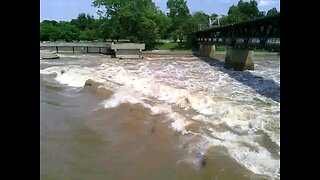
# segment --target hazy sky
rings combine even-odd
[[[64,20],[68,21],[77,17],[79,13],[83,12],[87,14],[88,13],[97,17],[96,13],[97,9],[92,6],[93,0],[40,0],[40,19],[41,21],[46,19],[51,20],[58,20],[56,21]],[[228,9],[232,4],[236,5],[239,0],[186,0],[191,13],[198,11],[202,11],[208,14],[216,13],[219,14],[227,14]],[[280,0],[257,0],[259,9],[261,11],[266,11],[274,7],[276,7],[279,12],[280,8]],[[158,7],[162,10],[167,12],[166,5],[167,0],[153,0]]]

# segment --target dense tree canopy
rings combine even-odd
[[[165,33],[162,27],[162,29],[157,26],[157,22],[161,24],[158,20],[164,17],[158,17],[159,12],[152,0],[94,0],[93,3],[94,7],[102,8],[105,10],[100,10],[99,14],[101,18],[105,18],[109,20],[109,25],[111,25],[109,32],[116,32],[115,38],[122,38],[129,39],[133,42],[144,42],[148,44],[153,44],[159,36],[159,32]]]
[[[237,7],[239,10],[239,12],[245,16],[245,19],[253,18],[257,16],[258,16],[259,12],[258,8],[258,4],[257,1],[253,0],[250,0],[250,2],[245,2],[242,0],[240,0],[238,3]]]
[[[203,12],[197,12],[193,14],[192,18],[195,24],[203,24],[208,25],[210,16],[207,14]]]
[[[188,21],[191,16],[190,15],[189,9],[185,0],[168,0],[166,4],[168,9],[169,9],[168,17],[171,19],[172,23],[170,28],[168,29],[171,31],[171,35],[175,41],[178,39],[183,39],[183,35],[191,28],[186,27],[188,26]]]
[[[278,13],[277,9],[275,8],[270,9],[267,13],[267,16],[274,15]]]
[[[242,0],[240,0],[237,5],[238,6],[232,5],[233,6],[229,7],[228,14],[227,16],[223,16],[223,18],[221,18],[221,23],[222,25],[227,24],[239,22],[244,21],[258,17],[263,16],[264,14],[264,13],[259,11],[257,1],[253,0],[248,1],[250,2],[245,2]]]
[[[158,38],[162,39],[166,39],[170,38],[169,31],[170,31],[169,29],[172,25],[172,21],[165,13],[160,10],[158,10],[156,16],[155,15],[155,20],[157,27]]]
[[[194,40],[190,33],[193,32],[203,26],[206,27],[209,25],[209,17],[216,26],[219,19],[221,25],[244,21],[254,18],[267,15],[273,15],[279,13],[276,8],[272,8],[266,13],[258,10],[258,3],[254,0],[246,1],[240,0],[237,4],[230,7],[227,14],[219,18],[218,14],[214,13],[210,15],[203,12],[196,12],[191,15],[186,0],[168,0],[166,5],[169,12],[166,14],[156,7],[152,0],[93,0],[93,6],[99,8],[98,13],[101,18],[95,19],[92,15],[80,13],[76,19],[72,19],[70,22],[60,21],[61,22],[45,20],[40,23],[40,41],[105,41],[108,39],[116,40],[121,39],[128,39],[132,42],[141,42],[146,43],[147,47],[152,47],[157,39],[187,40],[187,43],[191,45]]]
[[[74,19],[70,21],[70,24],[77,26],[79,30],[85,30],[86,28],[90,28],[90,29],[94,27],[95,20],[93,16],[88,14],[80,13],[77,19]]]

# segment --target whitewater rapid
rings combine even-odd
[[[186,58],[181,60],[167,59],[162,58],[154,59],[149,58],[142,60],[121,60],[111,59],[105,60],[96,66],[79,62],[71,64],[61,64],[41,70],[39,74],[55,74],[55,81],[73,87],[83,88],[88,80],[97,84],[97,89],[104,89],[113,91],[112,96],[100,103],[102,108],[114,108],[123,103],[141,104],[146,108],[150,109],[153,115],[160,114],[165,114],[173,130],[185,135],[201,137],[199,141],[194,142],[194,146],[190,146],[190,152],[205,153],[207,149],[213,146],[222,146],[226,148],[230,156],[248,169],[257,174],[263,174],[276,179],[280,177],[280,102],[275,88],[269,86],[263,79],[272,80],[275,87],[280,87],[279,68],[265,69],[249,72],[250,71],[239,72],[226,70],[217,63],[211,65],[196,58]],[[262,143],[265,136],[276,148],[272,149]],[[200,128],[196,131],[189,127],[193,124],[197,124]],[[42,63],[50,63],[48,60]]]

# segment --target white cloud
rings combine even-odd
[[[262,0],[258,2],[258,6],[260,7],[265,6],[269,6],[273,4],[276,4],[276,2],[272,0]]]

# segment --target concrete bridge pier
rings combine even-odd
[[[215,50],[216,52],[215,45],[212,45],[200,44],[199,52],[201,56],[206,57],[214,57],[215,55]]]
[[[247,70],[254,70],[254,61],[253,59],[254,55],[253,51],[248,49],[248,48],[229,47],[228,46],[225,58],[225,62],[224,67],[227,69],[233,68],[233,69],[238,71]]]

